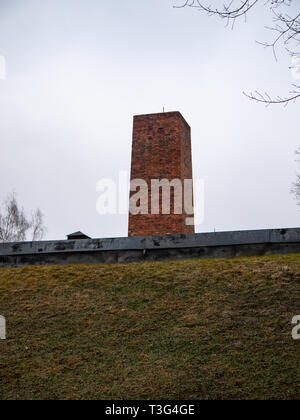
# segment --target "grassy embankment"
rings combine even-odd
[[[268,399],[272,398],[287,399],[299,399],[300,342],[291,340],[292,317],[300,313],[299,301],[300,255],[228,259],[212,259],[115,265],[52,266],[48,267],[0,268],[0,314],[7,318],[7,341],[0,341],[0,399],[81,399],[85,398],[110,399]]]

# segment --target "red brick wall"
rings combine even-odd
[[[186,217],[185,213],[178,215],[174,213],[174,206],[172,202],[175,193],[171,189],[171,215],[162,214],[161,204],[160,207],[160,214],[156,215],[151,215],[151,193],[150,191],[152,179],[167,179],[171,181],[174,179],[192,179],[191,136],[189,126],[179,112],[164,113],[134,116],[133,129],[132,155],[131,170],[131,179],[143,179],[148,183],[149,189],[148,193],[149,203],[149,215],[140,214],[136,215],[129,214],[129,236],[145,236],[158,234],[163,235],[179,233],[194,233],[194,226],[186,226],[185,221]]]

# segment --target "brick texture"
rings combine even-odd
[[[186,226],[186,216],[183,208],[182,214],[174,214],[174,189],[171,187],[171,214],[162,214],[162,191],[160,188],[160,201],[159,214],[151,214],[151,180],[156,179],[158,180],[167,179],[171,181],[175,179],[180,179],[184,186],[184,179],[192,179],[191,134],[190,128],[180,112],[169,112],[165,113],[153,114],[135,116],[133,126],[132,158],[131,165],[131,180],[136,179],[142,179],[146,181],[148,185],[148,208],[149,214],[129,214],[129,236],[140,236],[194,233],[194,225]],[[131,196],[136,193],[131,192]],[[188,215],[190,218],[194,215]]]

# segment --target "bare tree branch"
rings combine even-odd
[[[261,92],[256,91],[253,93],[247,94],[249,93],[243,92],[243,94],[248,98],[267,105],[276,104],[284,104],[286,107],[289,103],[293,103],[300,98],[300,86],[296,85],[293,85],[296,89],[290,92],[290,96],[281,98],[283,97],[278,96],[275,98],[271,98],[269,94],[265,92],[264,94],[259,93]]]
[[[173,6],[176,8],[182,8],[187,7],[196,8],[201,11],[208,13],[210,15],[217,15],[222,18],[231,19],[235,19],[240,17],[246,14],[250,10],[257,4],[259,0],[255,0],[251,1],[250,0],[242,1],[241,5],[237,7],[232,7],[234,1],[232,1],[227,5],[223,4],[222,9],[217,9],[219,8],[214,9],[210,6],[206,6],[199,0],[187,0],[183,5],[179,6]]]
[[[300,55],[297,49],[300,45],[300,11],[293,16],[288,13],[286,8],[295,4],[294,0],[232,0],[216,8],[211,5],[207,5],[201,0],[186,0],[182,5],[173,7],[180,8],[194,8],[206,13],[210,16],[216,15],[227,21],[227,26],[230,21],[234,22],[243,16],[246,18],[247,14],[260,4],[269,8],[274,25],[266,28],[274,33],[274,38],[272,42],[258,42],[265,47],[272,48],[275,59],[277,60],[277,55],[276,50],[280,44],[291,57],[300,57]],[[300,97],[300,85],[293,85],[294,90],[290,92],[288,96],[272,98],[266,93],[262,94],[258,92],[248,94],[244,92],[247,97],[258,102],[268,105],[275,104],[282,104],[286,105],[297,101]]]

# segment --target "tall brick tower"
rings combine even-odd
[[[190,188],[191,204],[193,204],[192,177],[191,134],[190,127],[179,111],[154,114],[134,116],[132,151],[131,174],[131,180],[141,179],[147,182],[148,188],[148,214],[129,214],[129,236],[140,236],[194,233],[193,212],[185,213],[184,199],[187,183],[185,188],[184,180],[190,180]],[[151,180],[160,181],[164,179],[170,181],[181,180],[182,186],[182,211],[179,215],[174,205],[175,189],[171,187],[170,214],[163,214],[162,199],[163,190],[159,187],[159,212],[153,213],[151,205],[153,201],[153,188],[151,193]],[[188,216],[190,221],[188,226],[186,222]],[[131,197],[136,193],[131,192]]]

